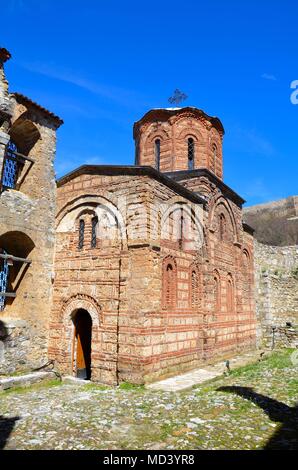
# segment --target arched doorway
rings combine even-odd
[[[91,350],[92,328],[92,320],[90,315],[87,310],[82,309],[78,309],[74,314],[72,318],[74,326],[73,363],[73,367],[77,378],[88,380],[91,378]]]
[[[18,294],[18,289],[23,280],[26,276],[27,271],[31,265],[32,258],[33,251],[35,246],[31,238],[25,233],[17,231],[10,231],[0,235],[0,295],[0,311],[11,305]]]

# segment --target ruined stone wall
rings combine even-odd
[[[18,354],[13,358],[7,350],[5,363],[2,363],[2,368],[9,370],[43,365],[47,358],[47,344],[51,295],[52,290],[54,235],[55,197],[55,180],[53,164],[55,153],[56,140],[55,131],[46,121],[41,120],[37,125],[41,138],[31,150],[30,155],[34,156],[35,162],[19,190],[9,189],[3,191],[0,197],[0,235],[1,245],[9,254],[30,259],[32,264],[20,266],[19,275],[10,286],[16,293],[16,297],[12,299],[7,299],[4,311],[0,313],[0,320],[9,326],[11,321],[22,320],[22,328],[19,335],[17,349],[22,350],[25,342],[27,346],[27,353],[22,355],[22,360],[18,361]],[[5,343],[9,350],[10,345],[9,335]],[[16,332],[19,326],[15,326],[13,331]],[[26,322],[27,329],[23,329]],[[26,245],[31,245],[27,250]]]
[[[255,241],[255,264],[256,294],[257,334],[259,346],[276,347],[280,346],[285,347],[295,347],[298,343],[298,246],[285,246],[281,247],[265,245]]]
[[[6,253],[16,258],[27,259],[28,263],[11,258],[9,262],[8,279],[4,307],[1,304],[0,319],[0,336],[1,348],[0,373],[9,373],[41,366],[47,361],[49,318],[51,305],[52,287],[54,240],[55,204],[56,187],[54,169],[54,161],[56,145],[56,130],[62,122],[55,116],[29,99],[17,94],[9,94],[8,87],[3,68],[3,50],[0,50],[0,221],[0,246],[1,254]],[[7,149],[8,142],[13,142],[19,155],[14,158],[17,163],[16,178],[10,187],[4,177],[10,159]],[[0,268],[4,270],[4,263],[1,257]]]

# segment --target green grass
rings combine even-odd
[[[298,379],[291,379],[293,380],[289,380],[286,385],[287,389],[287,393],[290,398],[296,398],[298,394]]]
[[[24,370],[20,371],[16,371],[8,374],[3,374],[2,377],[3,378],[16,377],[29,374],[32,373],[32,370]]]
[[[229,376],[232,377],[238,377],[244,374],[251,377],[259,375],[263,371],[269,369],[283,369],[288,367],[292,367],[290,356],[294,349],[285,349],[278,351],[274,352],[259,362],[236,368],[237,369],[232,370]]]
[[[172,424],[162,424],[161,428],[160,433],[159,439],[163,441],[169,436],[171,436],[176,429],[177,429],[177,425],[170,423]]]
[[[98,391],[104,391],[112,388],[110,386],[95,383],[91,383],[89,384],[83,385],[80,390],[87,391],[93,391],[91,390]]]
[[[130,390],[141,391],[145,390],[145,386],[143,385],[133,384],[129,382],[123,382],[119,385],[119,389],[122,390]]]
[[[54,387],[61,385],[61,381],[58,379],[54,379],[46,381],[30,385],[19,386],[14,388],[10,388],[6,390],[1,391],[0,394],[6,394],[4,395],[11,394],[23,394],[37,390],[46,389]]]
[[[73,390],[69,387],[42,393],[42,390],[61,384],[58,380],[43,382],[26,388],[10,390],[1,394],[1,414],[9,413],[12,401],[22,409],[29,397],[8,395],[5,400],[3,394],[22,394],[32,391],[33,399],[29,405],[35,407],[37,399],[45,399],[57,401],[67,408],[65,416],[60,415],[66,425],[62,436],[50,437],[50,445],[58,446],[61,438],[63,449],[83,445],[89,449],[101,448],[138,449],[150,448],[156,444],[154,448],[203,449],[262,449],[278,429],[280,423],[273,418],[260,406],[253,401],[235,393],[220,388],[226,386],[238,388],[242,387],[251,389],[256,393],[285,404],[294,408],[297,395],[298,386],[297,367],[291,362],[291,349],[268,352],[262,361],[233,369],[230,375],[222,375],[202,384],[196,386],[195,390],[167,393],[161,391],[145,390],[143,385],[135,385],[128,382],[122,382],[118,388],[110,387],[97,383],[87,383],[77,389],[79,394],[81,390],[90,391],[89,398],[93,391],[95,400],[89,399],[78,402],[73,401]],[[56,421],[52,424],[50,415],[46,423],[42,420],[38,424],[26,419],[14,435],[20,449],[25,440],[27,431],[31,430],[32,425],[39,430],[56,430]],[[202,422],[194,425],[193,417],[201,418]],[[109,390],[105,393],[96,395],[96,391]],[[39,444],[35,447],[29,443],[28,448],[40,448]],[[107,422],[100,426],[102,418]],[[14,442],[8,448],[16,447]],[[41,393],[33,393],[40,388]],[[109,421],[111,408],[111,423]]]

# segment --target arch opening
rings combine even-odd
[[[35,247],[34,243],[29,236],[22,232],[16,231],[11,231],[5,233],[0,236],[0,311],[3,311],[6,305],[12,304],[17,294],[18,288],[23,280],[30,265],[30,261],[28,257]]]
[[[41,137],[40,133],[36,125],[31,121],[27,119],[21,117],[15,122],[10,130],[10,134],[11,138],[18,148],[18,151],[24,155],[28,155],[33,148],[37,142]]]
[[[92,319],[88,311],[84,309],[80,308],[72,314],[72,319],[74,327],[73,346],[73,350],[72,359],[73,369],[75,373],[76,377],[85,380],[91,380],[91,353],[92,331]]]

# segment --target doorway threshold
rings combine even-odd
[[[87,380],[78,378],[77,377],[69,376],[64,376],[63,378],[62,376],[62,381],[66,383],[72,383],[78,385],[84,385],[92,383],[91,380]]]

